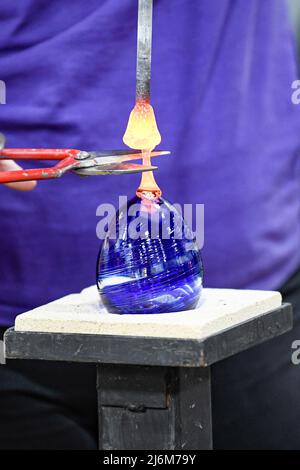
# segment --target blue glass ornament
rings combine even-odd
[[[136,196],[117,213],[116,217],[111,223],[106,237],[100,250],[97,265],[97,284],[102,301],[109,313],[126,314],[154,314],[181,311],[195,308],[199,300],[202,288],[203,270],[200,252],[190,230],[185,223],[179,211],[166,200],[160,197],[154,200],[144,199]]]

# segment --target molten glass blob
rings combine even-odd
[[[161,136],[158,129],[153,108],[147,100],[139,100],[131,112],[128,123],[127,128],[123,137],[123,142],[128,146],[134,149],[142,150],[143,154],[143,164],[151,166],[151,160],[150,156],[151,150],[155,148],[161,141]],[[154,177],[153,172],[143,172],[141,183],[137,191],[137,195],[141,197],[145,196],[149,198],[150,196],[154,199],[161,196],[161,191],[156,182]]]
[[[154,111],[149,102],[145,100],[140,100],[136,102],[135,106],[131,112],[128,123],[127,128],[123,137],[123,142],[131,148],[140,150],[149,149],[154,149],[161,141],[161,137],[156,122]]]
[[[120,314],[150,314],[181,311],[195,308],[201,295],[203,273],[200,252],[193,238],[191,231],[187,226],[178,211],[169,202],[162,198],[154,200],[145,198],[135,197],[120,211],[110,225],[108,234],[99,253],[97,269],[97,283],[102,301],[109,312]]]

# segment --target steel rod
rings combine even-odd
[[[151,67],[151,57],[152,35],[152,22],[153,0],[139,0],[138,13],[138,23],[137,46],[137,59],[136,82],[136,100],[150,100],[150,89]]]

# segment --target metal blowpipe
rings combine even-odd
[[[137,58],[136,81],[136,100],[138,101],[143,100],[150,101],[150,89],[151,67],[151,58],[152,36],[152,24],[153,4],[153,0],[139,0],[138,13],[138,23],[137,46]]]

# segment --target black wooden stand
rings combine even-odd
[[[5,354],[7,359],[32,359],[79,362],[91,362],[97,364],[97,378],[99,429],[99,449],[116,450],[152,450],[156,449],[163,450],[176,449],[191,450],[212,448],[211,400],[210,383],[210,365],[232,355],[280,335],[292,328],[292,307],[285,303],[281,308],[271,311],[213,335],[203,339],[186,339],[62,333],[20,332],[10,328],[5,335]]]

